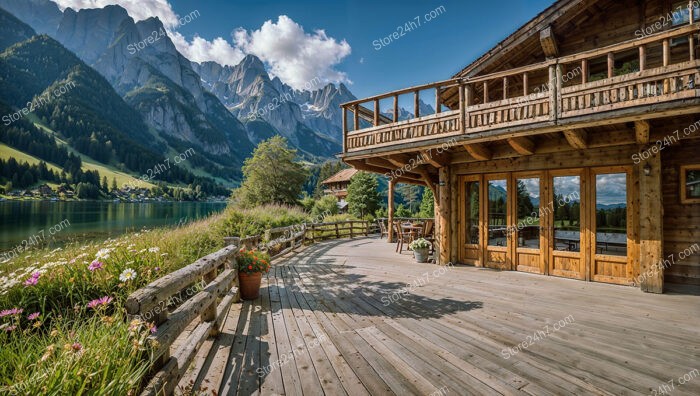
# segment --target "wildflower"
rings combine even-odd
[[[87,305],[88,308],[95,309],[106,306],[113,300],[113,298],[108,296],[104,296],[104,297],[90,301]]]
[[[104,264],[103,262],[96,260],[94,260],[88,267],[89,270],[92,271],[98,270],[102,268]]]
[[[10,332],[14,331],[17,327],[16,325],[12,325],[12,326],[7,327],[6,326],[5,331],[9,333]]]
[[[55,349],[55,345],[53,343],[46,348],[46,352],[44,354],[41,358],[41,360],[42,362],[48,360],[52,355]]]
[[[137,319],[135,319],[131,321],[129,327],[129,331],[134,331],[141,325],[141,321]]]
[[[120,274],[119,279],[119,280],[123,282],[127,282],[136,278],[137,274],[133,269],[127,268]]]
[[[156,272],[159,272],[161,268],[157,266],[157,267],[154,268],[155,273]]]
[[[41,321],[36,321],[33,325],[34,328],[38,328],[41,327],[42,323]]]
[[[158,247],[152,247],[147,250],[152,253],[156,253],[160,251],[160,248]]]
[[[83,350],[83,346],[80,343],[76,342],[71,345],[71,349],[75,352],[80,352]]]
[[[156,334],[157,330],[157,326],[154,324],[152,324],[149,330],[151,334]]]
[[[13,315],[20,315],[23,311],[23,309],[14,308],[12,309],[0,311],[0,318],[3,317]]]
[[[40,277],[41,277],[41,273],[39,272],[34,272],[31,277],[27,279],[24,283],[25,287],[33,286],[37,284]]]
[[[37,319],[40,315],[40,313],[38,312],[36,312],[29,315],[28,315],[27,319],[31,321]]]
[[[100,249],[96,254],[96,259],[101,260],[105,260],[109,258],[110,257],[110,253],[115,249],[109,248],[102,248],[104,249]]]

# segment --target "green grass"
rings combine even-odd
[[[68,394],[123,395],[136,393],[148,366],[150,345],[144,341],[151,324],[129,322],[123,305],[129,294],[168,273],[183,267],[223,247],[223,237],[259,233],[268,228],[291,225],[310,220],[310,216],[300,209],[278,206],[266,206],[242,211],[231,207],[216,215],[178,228],[160,228],[150,231],[143,231],[104,241],[70,245],[53,251],[35,250],[23,253],[7,262],[0,263],[0,311],[16,308],[24,310],[21,314],[0,316],[0,394]],[[106,307],[97,311],[87,306],[88,302],[106,296],[114,298]],[[137,272],[133,280],[121,281],[118,276],[127,268]],[[101,269],[90,271],[88,265],[100,255]],[[36,285],[25,286],[25,282],[38,272]],[[29,320],[28,315],[37,312],[40,318]]]
[[[41,160],[31,155],[15,149],[0,142],[0,158],[7,159],[13,156],[19,163],[26,162],[31,165],[38,164]],[[59,173],[61,172],[61,168],[58,167],[47,162],[47,166],[49,169]]]

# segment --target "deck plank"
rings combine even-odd
[[[440,267],[415,263],[409,254],[395,254],[393,245],[373,238],[321,242],[277,260],[263,282],[260,299],[233,305],[241,312],[228,316],[221,335],[213,341],[208,355],[201,349],[193,367],[205,371],[198,376],[188,372],[188,380],[196,379],[196,387],[213,389],[206,380],[220,384],[219,395],[240,394],[286,395],[345,394],[354,396],[395,394],[406,395],[430,394],[442,389],[451,394],[559,395],[564,394],[598,395],[647,394],[675,378],[674,395],[700,395],[700,375],[682,385],[677,378],[700,368],[700,295],[650,295],[633,288],[514,272],[503,272],[458,266],[443,274],[418,282]],[[520,344],[536,332],[572,314],[576,320],[505,359],[503,352]],[[279,359],[284,353],[294,358],[258,379],[255,369]],[[388,299],[411,283],[410,292],[394,301]]]

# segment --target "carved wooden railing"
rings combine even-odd
[[[157,332],[148,338],[153,347],[154,369],[155,373],[144,389],[142,395],[171,395],[200,347],[208,337],[217,334],[232,303],[239,301],[238,288],[238,273],[235,262],[239,250],[238,245],[231,245],[204,257],[181,269],[169,274],[134,292],[127,299],[126,308],[129,315],[147,322],[153,322],[157,327]],[[171,350],[175,342],[198,316],[201,321],[178,346],[176,350]]]
[[[564,119],[683,99],[700,97],[696,84],[700,78],[699,67],[695,52],[695,37],[700,29],[700,24],[691,20],[690,24],[659,33],[593,50],[550,60],[540,63],[481,76],[449,80],[413,87],[343,104],[344,153],[389,146],[410,142],[430,141],[439,138],[473,133],[489,130],[542,123],[553,125]],[[615,75],[615,56],[637,50],[640,70],[619,76]],[[398,97],[405,94],[414,94],[416,118],[398,122]],[[436,113],[420,117],[419,92],[433,89],[436,93]],[[590,81],[589,62],[602,57],[607,59],[607,71],[599,81]],[[441,93],[457,87],[459,98],[457,108],[442,112]],[[647,68],[647,49],[653,45],[661,48],[662,66]],[[677,52],[672,56],[671,46],[682,44],[684,39],[688,40],[686,60],[670,64]],[[394,98],[393,118],[389,118],[380,113],[380,99]],[[502,97],[494,101],[488,90],[496,84],[502,84]],[[533,90],[528,82],[533,76],[544,77],[545,83]],[[516,80],[522,90],[516,93],[508,87]],[[372,123],[372,127],[361,129],[360,117]],[[348,111],[354,114],[353,131],[347,119]],[[575,83],[566,80],[575,65]],[[368,102],[374,104],[373,110],[361,105]],[[480,89],[480,98],[475,98],[476,88]],[[565,68],[571,71],[564,75]]]

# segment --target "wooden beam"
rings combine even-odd
[[[414,114],[415,118],[419,118],[420,116],[420,102],[419,91],[415,90],[417,91],[414,91]]]
[[[540,31],[540,42],[542,49],[544,53],[547,58],[555,58],[559,56],[559,51],[556,39],[554,35],[552,27],[549,26]]]
[[[668,39],[664,39],[663,42],[663,58],[662,56],[663,62],[663,66],[665,67],[669,65],[670,59],[670,40]]]
[[[396,168],[392,165],[387,166],[377,165],[377,161],[373,161],[373,163],[368,163],[364,161],[360,160],[351,161],[346,159],[346,162],[353,167],[359,170],[380,174],[382,175],[391,174],[392,171],[396,171]],[[421,176],[415,173],[406,172],[402,172],[400,176],[405,179],[409,179],[423,183]]]
[[[460,128],[462,133],[465,133],[467,128],[466,123],[466,110],[465,91],[465,87],[461,86],[458,87],[459,93],[459,100],[460,122]]]
[[[635,124],[635,130],[636,140],[638,144],[649,144],[650,129],[650,125],[648,121],[644,120],[639,121],[635,121],[634,126]]]
[[[479,143],[472,144],[465,144],[464,147],[469,154],[473,157],[478,160],[490,160],[492,157],[492,152],[488,147],[483,144]]]
[[[507,77],[503,77],[503,100],[504,100],[508,99],[509,83],[508,77],[506,76]]]
[[[425,154],[424,157],[426,161],[433,166],[438,169],[442,167],[446,166],[450,164],[450,159],[451,155],[447,152],[443,152],[436,155],[432,155],[429,153]]]
[[[588,146],[588,136],[587,132],[583,129],[579,129],[575,130],[564,130],[563,133],[569,145],[576,149],[586,149]]]
[[[639,277],[641,290],[645,292],[656,293],[663,293],[664,269],[662,264],[664,260],[663,239],[663,218],[662,185],[661,154],[658,152],[639,164],[639,194],[640,204],[639,208],[640,230],[640,273]]]
[[[639,59],[640,71],[642,71],[646,70],[646,62],[647,58],[646,53],[646,47],[645,45],[641,45],[640,47],[639,45]]]
[[[394,98],[393,103],[393,121],[396,122],[398,121],[399,114],[399,110],[398,95],[396,95],[392,98]]]
[[[607,55],[607,70],[608,78],[610,78],[614,77],[614,72],[615,56],[613,52],[609,52]]]
[[[375,99],[374,102],[374,110],[373,125],[375,126],[379,126],[380,124],[380,106],[379,99]]]
[[[483,103],[488,103],[489,101],[489,88],[488,81],[484,81],[483,84]]]
[[[524,73],[523,74],[523,96],[527,96],[529,93],[529,80],[528,73],[526,72]]]
[[[438,228],[439,232],[437,236],[438,244],[438,265],[445,265],[449,263],[451,246],[450,245],[451,236],[450,223],[450,202],[451,198],[450,193],[450,166],[439,169],[439,184],[437,197],[439,204],[435,211],[438,218]]]
[[[394,228],[393,230],[394,207],[394,195],[395,183],[394,179],[390,179],[388,187],[388,200],[387,204],[388,212],[388,225],[387,223],[388,231],[388,242],[391,243],[393,242],[393,236]]]
[[[535,144],[534,140],[528,137],[514,137],[507,140],[508,144],[518,153],[524,155],[533,155],[535,152]]]
[[[437,194],[437,193],[433,179],[428,172],[424,167],[420,167],[415,170],[422,176],[422,177],[427,187],[430,188],[434,195]]]
[[[587,59],[583,59],[582,62],[581,66],[582,72],[582,84],[586,84],[588,82],[589,76],[589,63]]]
[[[442,106],[441,99],[441,91],[440,87],[436,87],[435,90],[435,96],[436,94],[435,103],[435,113],[437,114],[441,113],[441,104]]]
[[[359,105],[355,104],[354,107],[353,113],[354,129],[352,130],[356,131],[359,130]]]

